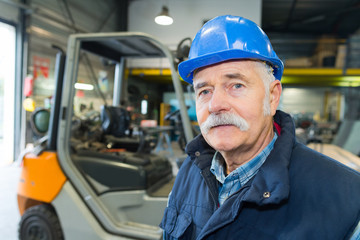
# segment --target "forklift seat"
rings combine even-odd
[[[102,128],[105,136],[106,145],[110,148],[123,148],[128,151],[142,153],[148,153],[154,148],[155,144],[153,140],[146,133],[143,129],[140,129],[138,136],[132,136],[132,131],[130,131],[130,115],[128,111],[122,107],[110,106],[102,106],[100,115],[102,124]]]
[[[115,106],[103,106],[105,105],[101,106],[101,116],[102,128],[105,134],[109,134],[114,136],[115,137],[125,137],[126,135],[126,131],[129,130],[130,122],[130,116],[128,112],[124,108]]]

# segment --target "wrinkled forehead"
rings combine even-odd
[[[195,69],[193,73],[193,77],[194,81],[196,79],[196,75],[201,71],[210,67],[218,65],[223,64],[234,62],[244,62],[253,63],[254,67],[258,64],[260,66],[268,67],[272,72],[274,67],[267,62],[255,59],[237,59],[235,60],[230,60],[222,62],[220,62],[215,64],[209,65],[199,68]]]
[[[210,65],[195,69],[193,73],[193,81],[196,81],[198,73],[205,69],[207,69],[214,66],[219,65],[225,64],[229,63],[244,62],[251,64],[254,69],[258,68],[256,67],[261,67],[268,68],[270,72],[268,73],[272,74],[273,68],[273,67],[266,62],[265,61],[250,59],[238,59],[234,60],[231,60],[214,64]],[[194,83],[193,84],[194,86]]]

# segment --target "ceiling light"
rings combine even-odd
[[[162,10],[155,18],[155,22],[160,25],[171,25],[173,22],[173,18],[169,16],[169,11],[168,7],[164,6],[163,5]]]
[[[94,86],[90,84],[80,83],[75,83],[75,88],[79,90],[88,90],[90,91],[94,89]]]

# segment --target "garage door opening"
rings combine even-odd
[[[0,166],[7,165],[14,161],[14,122],[15,78],[15,54],[16,34],[16,30],[14,26],[1,22],[0,23],[0,95],[0,152],[2,153],[2,157],[0,159]]]

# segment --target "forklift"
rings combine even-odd
[[[52,240],[65,239],[107,240],[114,239],[162,239],[162,231],[158,226],[161,221],[174,180],[173,167],[168,158],[153,151],[154,141],[151,130],[139,128],[135,131],[130,130],[130,118],[125,108],[120,105],[126,91],[128,70],[126,62],[144,59],[168,59],[173,84],[178,102],[185,138],[188,143],[193,137],[192,129],[185,104],[183,91],[176,69],[176,63],[172,52],[157,39],[144,33],[126,32],[110,33],[73,34],[69,38],[66,54],[60,50],[56,57],[55,77],[56,87],[50,114],[46,111],[37,111],[34,117],[34,126],[46,130],[46,135],[39,139],[32,150],[24,154],[22,161],[22,168],[17,195],[19,211],[22,217],[19,226],[19,239],[48,239]],[[75,87],[84,83],[84,79],[94,79],[95,90],[90,91],[80,90]],[[106,71],[107,84],[104,89],[98,88],[97,71]],[[91,104],[91,109],[84,114],[79,108],[80,103]],[[48,127],[41,126],[42,118],[49,116]]]

